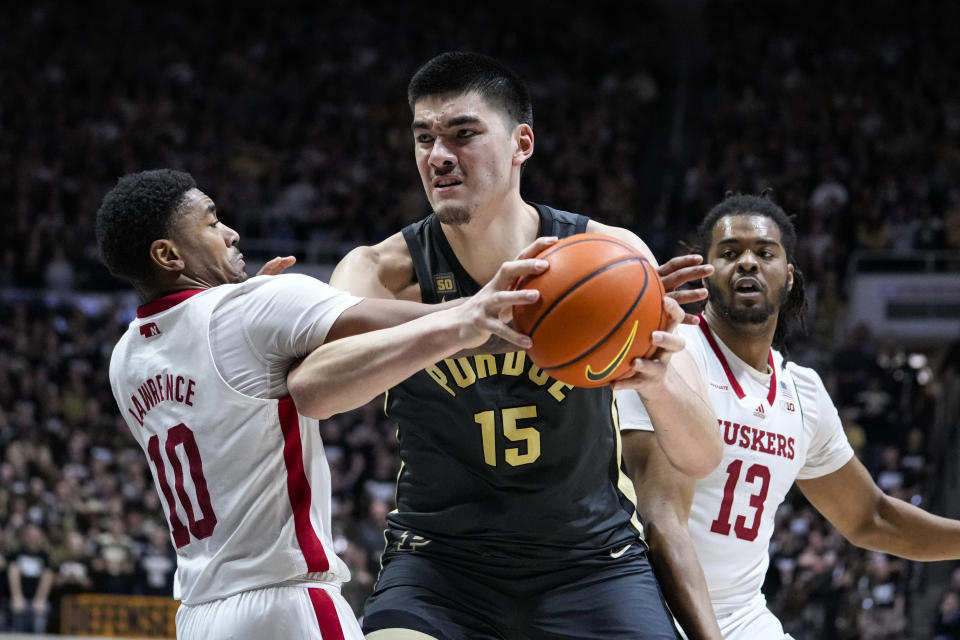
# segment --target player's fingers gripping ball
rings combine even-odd
[[[514,307],[514,326],[532,338],[533,346],[526,351],[534,363],[557,380],[576,386],[593,387],[605,385],[632,373],[632,359],[650,357],[656,349],[651,343],[651,333],[667,325],[667,318],[663,311],[664,288],[655,268],[630,245],[613,237],[597,234],[578,234],[561,240],[535,257],[549,261],[550,267],[543,274],[522,277],[513,288],[535,288],[542,294],[536,303]]]

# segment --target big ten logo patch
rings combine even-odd
[[[435,275],[434,283],[436,292],[441,295],[445,296],[449,294],[456,294],[457,289],[453,274],[451,273],[441,273]]]

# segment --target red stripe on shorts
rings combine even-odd
[[[284,460],[287,472],[287,486],[289,499],[293,510],[296,537],[305,558],[308,572],[325,572],[329,570],[329,562],[320,540],[310,520],[310,510],[312,498],[311,489],[304,469],[303,452],[299,424],[299,416],[293,399],[288,396],[279,400],[278,410],[280,423],[284,438]]]
[[[327,592],[319,588],[308,588],[309,593],[314,609],[323,640],[346,640],[343,631],[333,600]]]

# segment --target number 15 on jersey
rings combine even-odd
[[[503,450],[503,459],[509,466],[519,466],[532,463],[538,459],[541,453],[540,432],[532,426],[517,426],[521,420],[529,420],[537,417],[537,407],[532,405],[506,408],[499,411],[499,425],[505,438],[522,446],[508,447]],[[497,440],[498,412],[491,410],[475,413],[474,420],[481,428],[484,461],[491,466],[496,467],[498,462]]]

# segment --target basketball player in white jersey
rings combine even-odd
[[[462,349],[479,346],[493,334],[525,348],[530,340],[507,327],[513,305],[535,301],[536,291],[505,291],[518,275],[543,272],[547,263],[534,259],[506,262],[491,284],[456,308],[425,314],[432,308],[408,302],[360,299],[303,275],[266,275],[246,280],[236,232],[219,222],[214,202],[198,189],[190,174],[163,169],[124,176],[106,196],[97,215],[97,239],[102,259],[112,273],[131,282],[145,302],[113,352],[109,369],[112,391],[130,430],[146,452],[179,557],[173,596],[182,602],[177,614],[177,638],[193,640],[290,638],[323,640],[363,638],[359,625],[339,590],[350,574],[331,549],[329,472],[315,419],[360,406],[413,373]],[[278,273],[294,262],[292,258],[268,262],[267,273]],[[550,244],[549,238],[533,245],[522,255],[534,255]],[[412,318],[403,325],[355,335],[397,323]]]
[[[804,291],[802,275],[792,261],[797,238],[790,218],[768,196],[730,196],[710,211],[698,229],[698,245],[716,271],[706,280],[709,296],[699,325],[677,328],[703,376],[724,438],[724,460],[711,475],[697,481],[664,466],[644,474],[633,445],[651,425],[642,404],[631,394],[619,394],[625,460],[630,471],[640,469],[635,478],[639,493],[656,492],[660,499],[644,513],[651,536],[651,557],[675,616],[690,638],[716,637],[717,631],[726,639],[765,640],[787,638],[781,624],[767,608],[761,587],[769,563],[768,547],[774,528],[774,513],[795,481],[810,502],[854,545],[915,560],[946,560],[960,557],[960,522],[933,515],[881,492],[847,443],[838,414],[817,372],[785,360],[780,350],[790,321],[802,318]],[[688,512],[689,534],[683,525]]]

